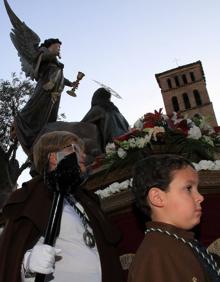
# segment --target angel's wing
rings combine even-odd
[[[122,99],[122,97],[114,90],[108,86],[107,86],[104,84],[98,81],[94,80],[93,81],[95,82],[99,85],[104,88],[108,91],[114,96],[120,99]]]
[[[20,58],[22,70],[26,73],[25,74],[33,79],[34,75],[33,62],[36,57],[38,48],[39,47],[40,39],[38,35],[34,32],[23,22],[17,17],[10,7],[7,1],[8,0],[4,0],[4,2],[8,15],[13,26],[10,36],[13,43],[18,52],[18,54]]]

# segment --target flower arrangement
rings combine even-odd
[[[187,158],[194,162],[198,162],[201,160],[212,160],[216,159],[216,154],[217,148],[220,144],[220,134],[213,128],[209,125],[206,118],[198,114],[197,114],[191,119],[181,116],[175,112],[170,116],[164,115],[161,108],[159,111],[154,111],[154,113],[148,113],[136,121],[133,128],[129,132],[114,139],[112,143],[107,144],[105,161],[113,165],[120,162],[124,163],[125,161],[130,162],[132,159],[146,156],[153,153],[172,153],[184,155]]]
[[[101,199],[106,198],[114,194],[116,194],[125,190],[127,190],[131,187],[132,183],[132,178],[119,183],[120,182],[115,182],[111,184],[107,187],[104,189],[97,190],[95,193],[101,198]]]
[[[191,118],[183,117],[174,112],[172,115],[168,116],[163,114],[161,109],[158,111],[154,111],[154,113],[148,113],[136,121],[133,127],[129,132],[114,139],[112,143],[107,144],[104,161],[107,165],[107,170],[110,170],[116,167],[125,166],[128,164],[132,165],[136,160],[155,153],[173,153],[183,155],[192,161],[194,166],[197,171],[204,170],[220,170],[220,159],[217,154],[220,146],[220,132],[219,127],[213,128],[208,124],[208,119],[198,114]],[[132,179],[128,174],[128,179],[122,182],[114,182],[108,186],[95,192],[101,199],[106,198],[119,192],[125,191],[130,189],[132,184]],[[100,158],[97,162],[98,166],[103,165],[103,158]]]
[[[111,184],[103,189],[98,190],[95,192],[100,198],[101,199],[107,198],[118,193],[123,191],[130,190],[131,188],[133,179],[131,178],[121,182],[115,182]],[[212,170],[210,171],[216,170],[220,170],[220,160],[213,161],[207,160],[202,160],[198,163],[193,163],[194,166],[197,171],[208,170]]]

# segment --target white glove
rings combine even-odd
[[[29,251],[25,254],[23,264],[24,262],[24,268],[29,272],[35,272],[45,274],[49,274],[53,272],[54,272],[55,256],[59,254],[62,251],[59,249],[57,249],[49,245],[43,244],[37,245],[36,244],[30,253]]]

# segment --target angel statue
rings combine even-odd
[[[46,40],[40,44],[41,41],[38,35],[34,32],[23,22],[17,17],[8,4],[7,0],[4,0],[4,2],[8,15],[13,26],[10,36],[13,43],[18,52],[20,58],[22,69],[25,72],[26,76],[36,81],[36,86],[34,92],[22,110],[15,116],[14,127],[16,136],[25,152],[29,155],[31,152],[33,143],[43,127],[50,122],[55,122],[57,119],[61,93],[65,86],[69,86],[75,88],[78,86],[79,81],[72,82],[66,79],[63,74],[64,65],[57,59],[60,58],[60,53],[61,41],[56,38],[51,38]]]

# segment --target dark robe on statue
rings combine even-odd
[[[34,92],[24,107],[17,115],[15,119],[15,125],[16,135],[18,139],[21,144],[24,151],[28,154],[31,152],[31,149],[36,137],[44,126],[49,122],[54,122],[57,120],[57,116],[60,102],[60,96],[63,89],[65,85],[71,86],[71,82],[64,78],[63,73],[63,69],[64,65],[58,61],[55,55],[51,55],[47,48],[42,47],[36,60],[36,65],[35,69],[36,73],[37,84]]]
[[[129,129],[129,124],[125,118],[120,112],[116,106],[110,101],[111,93],[104,88],[98,88],[93,95],[91,104],[91,108],[87,114],[86,114],[82,120],[84,122],[89,122],[94,124],[98,127],[101,143],[103,153],[108,142],[112,142],[113,138],[125,134]]]

